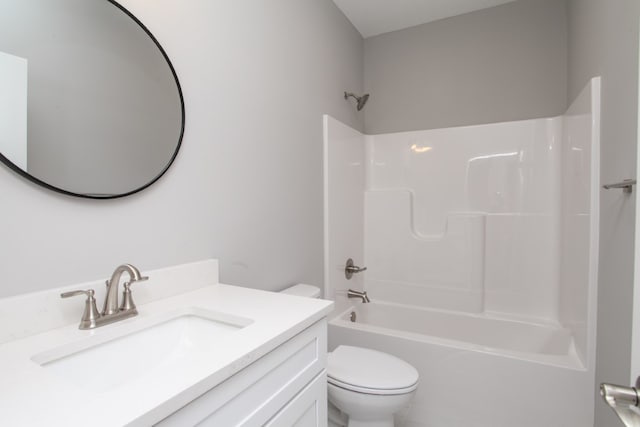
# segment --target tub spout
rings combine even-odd
[[[347,293],[348,298],[359,298],[361,299],[363,303],[369,303],[370,301],[366,291],[358,291],[350,289],[349,289]]]

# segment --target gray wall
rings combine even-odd
[[[640,3],[636,0],[570,0],[568,4],[569,32],[569,99],[573,98],[592,76],[602,75],[601,178],[603,183],[617,181],[624,178],[636,177],[636,163],[638,96],[638,28],[640,20]],[[632,310],[634,263],[635,196],[625,196],[619,191],[601,191],[601,203],[598,313],[596,383],[607,382],[629,384],[630,373]],[[596,427],[606,427],[620,425],[613,413],[596,393]]]
[[[365,90],[372,95],[365,109],[365,131],[370,134],[446,127],[552,116],[564,113],[566,106],[567,53],[566,48],[566,4],[564,0],[524,0],[365,39]]]
[[[3,226],[0,235],[0,297],[107,277],[120,262],[131,262],[145,270],[211,257],[220,258],[222,281],[265,289],[278,289],[298,281],[322,285],[323,230],[322,167],[322,113],[327,113],[360,130],[363,125],[353,106],[341,97],[344,90],[362,91],[363,39],[330,0],[273,0],[266,2],[227,0],[127,0],[122,2],[148,26],[171,57],[184,89],[187,119],[183,147],[172,169],[152,187],[130,198],[108,201],[90,201],[66,197],[34,186],[4,167],[0,167],[0,188]]]

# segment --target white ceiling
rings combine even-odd
[[[511,2],[516,0],[333,0],[351,22],[365,38],[388,32],[402,29],[437,20],[495,6]]]

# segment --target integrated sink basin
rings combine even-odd
[[[89,336],[35,355],[30,359],[41,366],[46,372],[59,376],[66,381],[94,392],[103,392],[144,377],[162,379],[169,372],[180,372],[181,367],[214,356],[226,338],[251,324],[253,320],[224,313],[196,308],[190,308],[147,318],[140,317],[99,330],[89,332]]]

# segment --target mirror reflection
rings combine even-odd
[[[115,2],[104,0],[0,0],[0,143],[1,160],[13,169],[31,179],[54,190],[85,197],[110,198],[130,194],[146,187],[162,175],[172,162],[179,148],[184,124],[184,110],[180,88],[173,69],[163,50],[147,30]]]

